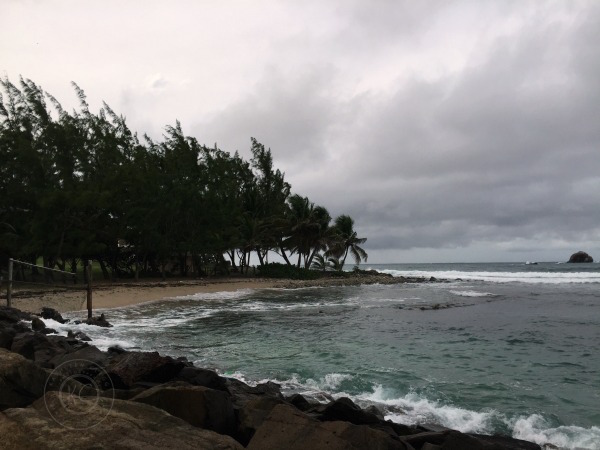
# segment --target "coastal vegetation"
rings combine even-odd
[[[144,135],[140,137],[127,126],[125,118],[114,112],[105,102],[97,114],[91,111],[83,90],[73,82],[73,87],[79,99],[79,108],[70,112],[64,109],[57,99],[30,80],[21,77],[17,86],[6,77],[0,81],[0,260],[3,267],[9,257],[75,272],[91,259],[99,266],[105,278],[163,275],[194,276],[233,271],[247,273],[254,254],[264,274],[282,269],[267,269],[269,252],[276,252],[295,275],[321,261],[323,270],[340,270],[349,254],[358,263],[368,258],[361,246],[367,239],[358,237],[352,218],[344,214],[333,220],[327,209],[292,191],[282,172],[274,167],[271,150],[255,139],[251,139],[251,157],[248,162],[237,153],[231,154],[218,148],[201,145],[196,138],[184,135],[180,122],[166,128],[161,142]]]

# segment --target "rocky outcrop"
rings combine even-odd
[[[367,448],[374,450],[382,449],[389,450],[393,449],[408,450],[412,448],[398,439],[394,439],[386,433],[363,425],[355,425],[344,421],[321,422],[289,405],[276,405],[265,419],[248,444],[247,449],[252,450],[274,450],[278,449],[299,450],[309,449],[314,450],[329,449],[334,450]]]
[[[131,388],[138,382],[164,383],[173,379],[184,367],[185,363],[167,356],[161,356],[156,352],[127,352],[114,357],[105,369],[103,376],[108,376],[112,384],[115,388]],[[106,380],[100,380],[101,384],[106,384]]]
[[[105,317],[106,316],[103,312],[100,316],[88,318],[85,322],[86,324],[91,325],[102,327],[112,327],[113,325],[108,322]]]
[[[568,262],[571,263],[591,263],[594,261],[592,257],[588,254],[586,252],[580,251],[571,255],[571,256]]]
[[[45,334],[51,334],[56,333],[56,330],[46,327],[45,323],[39,318],[37,317],[33,317],[31,322],[32,328],[35,331]]]
[[[13,407],[20,407],[27,406],[44,394],[44,389],[49,373],[36,365],[31,361],[16,353],[11,352],[5,349],[0,349],[0,410]]]
[[[72,338],[87,342],[91,341],[91,338],[84,333],[80,331],[73,332],[72,330],[68,330],[67,336],[68,338]]]
[[[47,307],[43,307],[40,316],[44,319],[51,319],[62,324],[67,323],[67,319],[66,321],[59,312],[55,309]]]
[[[15,308],[4,306],[0,306],[0,322],[12,323],[13,324],[17,323],[20,321],[28,321],[32,320],[32,315],[28,313],[19,310]]]
[[[146,390],[131,400],[143,403],[157,407],[181,419],[194,426],[233,436],[236,431],[236,423],[233,406],[229,395],[225,392],[199,386],[181,385],[177,386],[158,386]]]
[[[0,414],[0,434],[2,438],[2,447],[8,449],[86,448],[156,449],[175,448],[183,450],[188,449],[200,449],[239,450],[244,448],[232,438],[207,430],[195,427],[163,410],[143,403],[103,398],[72,396],[50,392],[27,408],[8,409]]]
[[[279,398],[270,396],[260,396],[252,398],[248,401],[240,408],[237,411],[238,424],[237,429],[237,438],[243,445],[247,445],[257,430],[263,423],[277,405],[284,404],[283,400]]]
[[[180,381],[197,386],[202,386],[218,390],[226,390],[227,383],[227,379],[218,375],[215,371],[207,369],[195,367],[184,367],[173,380]]]
[[[116,347],[104,352],[74,337],[48,336],[31,330],[26,324],[33,319],[15,310],[0,307],[0,343],[7,343],[12,351],[0,348],[0,430],[3,448],[164,448],[269,449],[396,449],[419,450],[452,449],[540,449],[537,445],[507,437],[485,436],[463,433],[438,427],[413,427],[384,420],[382,413],[375,408],[362,409],[348,398],[332,399],[326,403],[312,402],[297,394],[288,398],[282,396],[279,385],[271,382],[250,386],[238,380],[222,377],[213,371],[195,367],[187,361],[160,355],[156,352],[130,352]]]

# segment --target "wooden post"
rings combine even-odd
[[[12,292],[13,270],[13,259],[9,259],[8,268],[8,275],[7,296],[7,305],[8,307],[12,307]]]
[[[88,263],[86,267],[87,281],[87,301],[88,319],[92,319],[92,264],[92,260],[88,260]]]

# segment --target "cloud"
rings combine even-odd
[[[79,3],[11,3],[6,12],[6,26],[0,33],[0,48],[7,73],[13,80],[21,72],[59,98],[77,103],[68,83],[72,78],[88,93],[92,107],[104,100],[126,116],[133,129],[159,139],[164,126],[180,119],[184,130],[206,144],[248,156],[251,135],[272,149],[276,166],[284,170],[293,190],[328,208],[333,215],[347,213],[353,216],[360,234],[367,236],[371,260],[462,258],[485,260],[520,258],[530,251],[558,261],[568,247],[600,253],[600,211],[596,205],[599,190],[600,100],[600,6],[596,1],[553,3],[522,0],[490,2],[467,0],[443,2],[333,0],[329,1],[279,2],[264,0],[257,3],[236,2],[234,8],[215,2],[181,2],[176,9],[169,2],[153,1],[144,9],[109,1],[84,7]],[[28,17],[26,29],[20,17]]]

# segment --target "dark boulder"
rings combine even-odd
[[[268,395],[277,397],[282,398],[281,389],[280,391],[281,386],[277,383],[270,381],[265,382],[267,383],[261,383],[256,385],[253,389],[253,393],[260,395]]]
[[[62,324],[63,324],[69,321],[64,319],[60,313],[55,309],[47,307],[43,307],[40,316],[44,319],[51,319]]]
[[[218,375],[215,371],[207,369],[194,367],[184,367],[173,380],[178,381],[182,381],[197,386],[202,386],[218,390],[226,390],[226,379]]]
[[[586,252],[580,251],[571,255],[571,256],[568,262],[571,263],[591,263],[594,261],[592,257],[588,254]]]
[[[378,424],[381,420],[374,414],[366,411],[355,405],[349,398],[343,397],[333,401],[326,405],[320,405],[310,410],[311,413],[315,414],[318,419],[322,421],[346,421],[358,425]]]
[[[442,431],[425,432],[413,435],[403,437],[400,439],[413,447],[422,449],[426,448],[448,450],[460,450],[464,449],[475,450],[540,450],[540,446],[533,443],[516,439],[510,437],[494,436],[488,436],[473,434],[462,433],[454,430],[446,430]]]
[[[65,353],[62,349],[44,335],[40,333],[32,332],[22,333],[15,336],[11,345],[11,351],[20,354],[26,358],[37,362],[43,365],[48,360],[60,353]]]
[[[30,332],[29,327],[23,323],[19,322],[15,323],[0,321],[0,348],[10,349],[14,338],[17,334]]]
[[[119,345],[116,345],[109,347],[107,350],[108,353],[112,355],[118,355],[126,353],[128,353],[128,351],[120,346]]]
[[[91,360],[99,359],[101,354],[104,358],[104,353],[84,342],[74,339],[55,335],[47,336],[36,331],[16,334],[12,341],[10,350],[23,356],[33,361],[42,367],[49,368],[54,368],[60,363],[65,361],[65,355],[71,354],[85,348],[90,347],[85,353],[78,353],[85,356]],[[77,359],[76,355],[66,359]],[[91,355],[96,355],[95,359]]]
[[[540,450],[541,447],[537,444],[527,441],[521,440],[506,436],[494,436],[475,434],[470,434],[468,435],[476,439],[481,443],[484,443],[489,446],[484,448],[489,449],[524,450]]]
[[[72,347],[65,352],[58,354],[49,360],[47,366],[54,368],[60,368],[61,372],[66,376],[73,376],[80,381],[85,384],[94,379],[102,372],[102,368],[108,361],[108,356],[103,352],[94,346],[84,344],[79,348]]]
[[[116,356],[105,369],[106,373],[100,376],[109,376],[114,387],[118,389],[131,388],[135,383],[142,382],[163,383],[172,380],[181,371],[185,364],[170,357],[166,356],[161,356],[156,352],[127,352]],[[108,380],[96,380],[104,384]]]
[[[33,317],[31,322],[32,326],[32,330],[38,332],[45,334],[49,334],[56,333],[56,330],[46,327],[45,323],[39,318],[37,317]]]
[[[285,399],[288,402],[297,408],[302,411],[306,411],[310,409],[313,405],[303,396],[300,394],[295,394]]]
[[[307,449],[316,450],[344,450],[349,449],[392,450],[392,449],[407,450],[411,448],[404,443],[379,430],[376,430],[364,425],[355,425],[348,422],[337,421],[329,422],[320,422],[289,405],[282,404],[274,407],[253,436],[247,447],[251,450],[303,450]]]
[[[326,405],[321,405],[311,408],[308,412],[321,421],[343,421],[351,423],[355,425],[367,425],[374,429],[382,431],[395,438],[402,436],[418,433],[416,428],[406,425],[394,423],[383,419],[383,415],[377,408],[373,406],[363,410],[348,398],[343,397],[333,401]]]
[[[221,434],[234,435],[236,431],[236,422],[232,403],[227,393],[199,386],[156,386],[145,391],[134,397],[133,401],[144,403],[162,409],[172,415],[184,420],[194,426],[215,431]]]
[[[68,338],[79,339],[77,340],[88,342],[92,340],[91,338],[84,333],[80,331],[73,332],[72,330],[68,330],[67,336]]]
[[[22,320],[32,320],[32,315],[28,313],[23,312],[15,308],[4,306],[0,306],[0,321],[12,323],[16,323]]]
[[[160,409],[142,403],[109,398],[83,397],[61,393],[50,392],[27,408],[12,408],[0,413],[0,436],[2,436],[2,448],[13,449],[46,449],[53,448],[76,449],[138,449],[151,450],[166,449],[191,450],[243,450],[242,446],[229,436],[220,435],[212,431],[194,427]]]
[[[48,373],[44,370],[36,365],[31,361],[18,354],[4,349],[0,349],[0,410],[13,407],[25,407],[43,395],[44,391],[44,387],[48,378]]]
[[[82,395],[87,395],[91,392],[72,378],[67,378],[58,372],[45,370],[33,362],[16,353],[11,352],[5,349],[0,349],[0,410],[15,407],[25,407],[48,392],[55,390],[66,390],[70,392],[76,392]]]
[[[103,327],[112,327],[113,325],[108,322],[105,317],[104,313],[103,313],[98,317],[93,317],[89,318],[84,322],[89,325],[93,325]]]
[[[249,400],[256,396],[268,396],[283,399],[283,397],[280,391],[280,387],[277,383],[271,382],[263,383],[253,387],[246,384],[236,379],[230,378],[226,378],[226,390],[231,396],[236,408],[240,408]]]
[[[257,430],[271,412],[276,405],[285,404],[283,400],[275,397],[265,396],[258,396],[249,400],[241,409],[237,410],[238,426],[236,439],[244,445],[247,445]]]
[[[375,415],[378,419],[383,420],[384,420],[384,415],[381,410],[374,405],[371,405],[364,409],[365,412]]]

